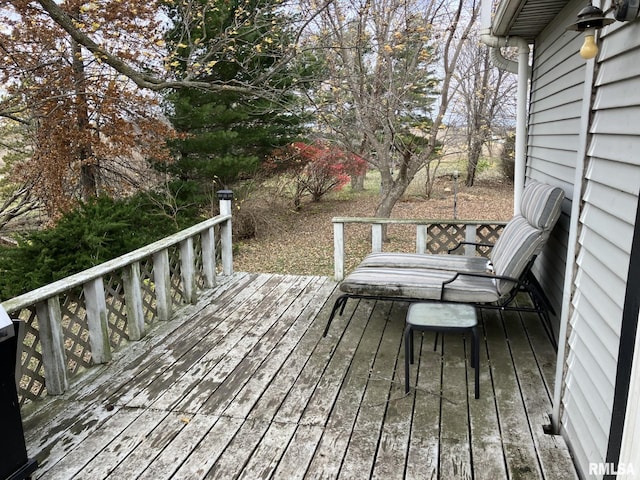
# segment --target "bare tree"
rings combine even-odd
[[[20,2],[37,4],[43,12],[75,41],[86,49],[97,59],[131,80],[139,87],[155,91],[162,91],[179,88],[195,88],[207,91],[232,91],[241,93],[277,96],[279,88],[270,84],[270,80],[299,53],[297,39],[316,13],[324,9],[324,4],[305,11],[299,9],[299,2],[285,0],[281,2],[283,11],[300,11],[298,25],[293,25],[294,39],[287,51],[282,51],[271,69],[258,75],[247,75],[231,80],[217,80],[206,78],[210,62],[221,53],[227,52],[232,55],[235,47],[235,35],[239,28],[255,20],[250,12],[242,10],[233,23],[227,25],[222,36],[215,32],[208,32],[204,21],[206,9],[218,7],[211,2],[196,0],[159,0],[123,2],[119,0],[90,0],[85,3],[84,15],[91,17],[84,21],[78,21],[70,11],[67,5],[78,1],[60,3],[55,0],[37,0],[30,2],[24,0]],[[120,16],[109,13],[114,9],[121,12],[121,5],[126,5],[129,16],[146,17],[143,21],[132,21],[145,31],[136,37],[137,49],[131,49],[117,39],[94,34],[96,27],[106,27]],[[163,36],[165,29],[161,20],[163,10],[178,2],[186,14],[181,19],[181,25],[172,25],[173,29],[184,32],[182,38],[167,51]],[[199,27],[205,33],[216,34],[215,42],[203,42],[201,38],[193,38],[190,33]],[[270,43],[269,34],[256,29],[256,43]],[[166,67],[182,64],[184,75],[176,76],[175,69]],[[236,65],[241,68],[251,68],[249,63]],[[156,17],[147,17],[151,10],[156,12]],[[245,82],[246,78],[252,78],[251,83]],[[326,0],[328,5],[333,0]]]
[[[452,80],[456,65],[464,44],[467,40],[478,12],[477,4],[472,1],[433,2],[429,0],[337,0],[323,8],[307,41],[321,48],[327,64],[327,76],[319,92],[313,92],[319,118],[327,134],[339,139],[345,146],[364,158],[381,173],[381,194],[375,216],[389,217],[393,208],[417,173],[437,154],[437,136],[457,85]]]
[[[515,100],[516,80],[514,75],[505,71],[492,66],[489,56],[489,50],[475,38],[466,45],[459,58],[456,74],[459,87],[455,104],[452,110],[462,124],[465,134],[467,154],[467,171],[465,185],[473,186],[479,162],[482,155],[483,147],[489,142],[497,127],[505,127],[506,119],[513,118],[513,110],[515,106]]]
[[[34,183],[38,180],[26,179],[19,170],[15,175],[13,165],[32,155],[31,143],[28,139],[30,127],[23,122],[8,120],[0,121],[0,159],[2,163],[0,170],[0,226],[0,232],[7,230],[15,231],[22,228],[21,221],[36,225],[40,223],[43,205],[34,194]],[[3,237],[3,241],[8,241],[8,237]]]

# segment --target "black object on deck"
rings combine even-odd
[[[4,311],[0,311],[0,318],[0,452],[0,480],[18,480],[28,478],[37,469],[37,461],[28,458],[26,447],[17,391],[15,374],[16,370],[18,333],[20,322],[10,320]]]

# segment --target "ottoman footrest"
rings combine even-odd
[[[413,331],[458,332],[470,331],[472,335],[471,365],[474,369],[475,377],[475,399],[479,398],[479,341],[477,327],[477,317],[475,307],[466,304],[417,302],[411,304],[407,313],[404,336],[405,350],[405,393],[410,392],[409,376],[410,364],[414,363],[413,340]]]

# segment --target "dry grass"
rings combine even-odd
[[[372,217],[377,203],[377,193],[369,181],[369,186],[364,192],[356,193],[349,189],[331,194],[318,203],[305,202],[301,210],[296,211],[273,198],[263,198],[258,205],[252,202],[263,213],[253,216],[261,216],[255,238],[236,243],[237,249],[234,255],[234,270],[239,271],[333,276],[333,217]],[[482,175],[473,187],[459,186],[457,198],[457,219],[507,221],[513,214],[513,186],[494,175]],[[396,218],[435,219],[453,219],[453,183],[450,176],[443,176],[437,179],[432,199],[427,199],[421,194],[419,185],[412,185],[405,196],[395,207],[392,216]],[[346,257],[345,267],[348,272],[370,251],[370,227],[360,225],[348,225],[345,230]],[[388,231],[390,243],[383,248],[388,251],[409,251],[415,248],[415,227],[403,227],[395,226]]]

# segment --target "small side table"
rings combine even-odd
[[[414,330],[423,331],[448,332],[458,332],[471,331],[473,339],[472,343],[471,364],[475,371],[475,398],[479,399],[479,342],[477,328],[476,308],[468,304],[419,302],[410,304],[407,314],[404,336],[405,348],[405,392],[408,393],[410,389],[409,382],[409,374],[410,364],[414,363],[413,334]]]

